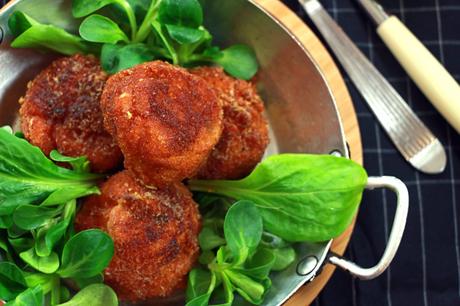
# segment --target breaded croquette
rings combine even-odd
[[[175,183],[167,187],[155,189],[149,189],[139,184],[126,170],[111,177],[101,188],[101,195],[88,198],[76,218],[76,230],[83,230],[97,227],[105,231],[114,239],[115,249],[113,259],[104,273],[104,281],[114,289],[121,300],[139,301],[156,297],[164,297],[185,284],[185,278],[195,262],[199,253],[197,237],[200,230],[200,217],[197,205],[193,200],[191,194],[183,184]]]
[[[214,92],[204,80],[190,73],[186,70],[161,61],[155,61],[136,66],[130,69],[122,71],[110,77],[104,89],[101,102],[105,126],[116,140],[122,151],[125,158],[125,168],[131,172],[138,180],[149,186],[163,186],[195,176],[197,172],[219,139],[222,128],[222,108]]]
[[[100,67],[99,60],[92,56],[75,55],[58,59],[40,73],[34,80],[29,83],[25,97],[20,100],[21,104],[20,112],[21,128],[27,140],[38,147],[47,155],[56,148],[61,154],[74,157],[81,156],[87,156],[90,162],[92,170],[96,172],[105,172],[119,165],[122,160],[122,154],[110,134],[106,132],[103,126],[103,120],[99,102],[104,85],[108,77]]]
[[[216,93],[222,104],[224,113],[223,118],[223,129],[222,134],[217,144],[206,162],[199,171],[198,178],[205,179],[239,179],[244,177],[249,174],[261,159],[269,142],[268,131],[268,123],[263,114],[264,108],[263,102],[257,93],[255,86],[249,82],[242,80],[235,79],[225,74],[222,68],[214,67],[201,67],[191,70],[192,73],[203,78]]]

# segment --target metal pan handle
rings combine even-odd
[[[400,180],[394,177],[382,176],[384,177],[369,177],[366,188],[371,190],[377,188],[387,188],[395,192],[397,196],[397,207],[390,236],[388,241],[387,246],[381,259],[374,267],[368,268],[361,267],[355,263],[332,253],[328,259],[330,263],[347,271],[352,275],[360,279],[367,280],[374,279],[385,271],[393,259],[400,244],[405,227],[408,212],[409,202],[408,190],[404,183]]]

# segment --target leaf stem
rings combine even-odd
[[[208,180],[189,180],[187,184],[190,190],[195,191],[197,191],[209,193],[214,193],[221,194],[218,189],[221,187],[216,181]]]
[[[119,5],[122,6],[126,13],[130,24],[131,32],[131,40],[135,41],[134,40],[137,32],[137,24],[135,15],[133,10],[129,3],[125,0],[122,0],[118,1]]]
[[[172,60],[174,65],[178,65],[179,63],[179,59],[176,51],[168,39],[164,34],[162,30],[162,25],[155,21],[153,21],[151,25],[152,25],[155,30],[157,31],[158,35],[162,41],[164,45],[168,51],[171,55]]]
[[[58,277],[57,276],[54,280],[53,286],[51,292],[51,305],[56,305],[60,304],[60,278]]]
[[[156,0],[158,1],[153,0],[150,5],[150,6],[142,23],[133,40],[134,43],[138,43],[144,41],[150,33],[151,31],[151,25],[153,20],[156,19],[158,8],[162,0]]]

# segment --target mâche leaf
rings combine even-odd
[[[140,43],[139,44],[121,45],[105,44],[102,49],[101,56],[101,62],[103,69],[107,72],[112,74],[132,67],[139,64],[152,60],[154,56],[153,52],[145,45]]]
[[[254,76],[258,69],[258,63],[254,51],[247,45],[235,45],[221,51],[218,47],[212,45],[212,35],[203,25],[203,11],[199,0],[73,0],[72,5],[72,12],[74,17],[78,18],[87,16],[80,25],[80,37],[69,33],[55,26],[41,24],[21,12],[15,12],[9,19],[11,31],[16,37],[11,46],[18,48],[33,48],[48,49],[68,55],[79,53],[92,53],[101,57],[101,62],[103,69],[112,74],[139,64],[156,59],[169,61],[176,65],[188,67],[204,63],[221,65],[227,73],[237,78],[248,80]]]
[[[19,238],[9,238],[8,240],[9,244],[13,247],[17,254],[25,251],[33,247],[34,245],[34,241],[32,238],[26,237],[23,237]]]
[[[78,53],[88,53],[88,48],[84,43],[82,39],[61,29],[51,25],[34,25],[20,35],[11,42],[11,47],[16,48],[25,48],[48,49],[67,55],[72,55]]]
[[[244,268],[234,268],[234,270],[249,276],[254,279],[262,281],[268,278],[270,271],[271,271],[276,259],[274,253],[270,250],[265,248],[261,248],[245,263]]]
[[[54,224],[48,224],[42,227],[36,231],[35,242],[35,248],[37,255],[42,256],[49,256],[51,253],[54,247],[60,240],[65,234],[69,225],[70,221],[68,220],[63,220],[59,222],[54,219],[47,221],[50,223],[50,221],[54,221]]]
[[[56,253],[52,253],[48,256],[44,257],[39,257],[34,248],[32,248],[19,254],[20,258],[29,265],[38,271],[43,273],[50,274],[56,272],[59,267],[59,258]]]
[[[61,154],[56,150],[54,150],[50,152],[50,158],[55,161],[58,162],[65,162],[70,164],[75,171],[80,172],[89,172],[90,168],[89,166],[90,164],[86,156],[75,157],[65,156]]]
[[[270,157],[258,165],[248,177],[238,181],[215,181],[193,180],[189,181],[189,187],[195,191],[208,192],[226,196],[241,200],[249,200],[253,202],[262,216],[265,229],[274,234],[288,241],[325,241],[335,237],[342,233],[353,219],[361,199],[362,193],[367,181],[367,174],[361,166],[348,159],[325,155],[291,154],[283,154]]]
[[[35,229],[45,224],[48,220],[52,218],[61,212],[62,207],[53,208],[49,208],[41,206],[31,205],[21,205],[13,212],[13,220],[16,225],[25,230],[30,230]]]
[[[121,2],[118,0],[73,0],[72,3],[72,15],[77,18],[86,16],[106,6],[111,4],[115,4]]]
[[[215,248],[225,244],[226,240],[222,237],[217,234],[212,228],[208,227],[204,227],[200,233],[199,236],[199,242],[201,250],[205,251],[207,250],[211,250]]]
[[[103,283],[104,278],[102,273],[101,273],[92,277],[86,278],[73,278],[71,279],[75,282],[79,289],[82,289],[90,285],[94,284]]]
[[[108,5],[113,4],[117,4],[125,13],[129,21],[131,29],[131,35],[134,40],[137,29],[136,17],[133,9],[128,1],[124,0],[72,0],[72,13],[74,17],[83,17],[88,15]]]
[[[88,41],[102,43],[115,44],[120,41],[130,42],[125,33],[123,32],[115,22],[105,16],[94,14],[85,19],[81,24],[79,30],[81,37]]]
[[[258,305],[262,303],[263,299],[271,285],[270,279],[267,278],[266,281],[260,282],[249,277],[244,274],[234,270],[229,269],[225,271],[225,274],[228,278],[236,291],[246,300],[253,304]]]
[[[229,306],[233,305],[234,299],[235,298],[234,293],[233,293],[235,289],[227,275],[224,273],[220,273],[220,277],[222,282],[222,286],[219,287],[214,290],[213,295],[213,300],[214,298],[216,303],[220,306]],[[236,305],[244,305],[248,303],[246,303],[240,303]]]
[[[234,258],[237,265],[244,263],[254,252],[259,244],[262,234],[263,228],[263,224],[261,216],[256,207],[251,201],[239,201],[232,206],[227,212],[224,223],[224,233],[228,248],[229,248]]]
[[[14,36],[18,36],[34,25],[39,25],[39,23],[35,20],[29,16],[19,11],[17,11],[12,14],[11,15],[8,20],[8,26],[11,32]]]
[[[93,229],[80,232],[71,238],[65,245],[62,253],[61,266],[57,272],[62,278],[88,278],[96,275],[102,272],[108,265],[114,253],[114,244],[110,236],[100,230]]]
[[[235,77],[247,80],[251,79],[258,71],[258,63],[254,51],[249,47],[245,45],[235,45],[221,51],[221,55],[214,58],[215,62],[223,67],[226,72]]]
[[[59,203],[63,204],[73,199],[90,194],[99,193],[96,185],[101,176],[88,173],[81,173],[60,167],[56,165],[44,155],[40,149],[30,144],[25,140],[17,137],[12,134],[6,129],[0,129],[0,215],[5,215],[12,214],[15,209],[20,205],[26,204],[31,205],[39,204],[46,201],[50,196],[54,197],[54,201],[49,200],[48,203],[55,202],[59,193]]]
[[[196,0],[162,0],[159,6],[158,19],[163,24],[170,24],[179,26],[183,26],[193,28],[198,28],[203,22],[203,12],[200,3]]]
[[[69,33],[62,29],[55,26],[42,24],[22,12],[15,12],[10,17],[8,22],[10,30],[16,37],[11,43],[12,48],[26,48],[49,49],[63,54],[70,55],[77,53],[88,53],[88,47],[81,38]]]
[[[44,301],[43,292],[41,286],[36,286],[32,288],[30,288],[21,293],[12,301],[8,302],[5,306],[42,306]]]
[[[275,260],[273,264],[272,269],[274,271],[281,271],[287,268],[290,264],[294,262],[296,258],[296,253],[293,247],[285,247],[284,248],[274,249],[270,249],[270,250],[275,257]]]
[[[205,32],[199,29],[197,29],[181,26],[173,25],[169,25],[169,23],[166,27],[166,28],[171,38],[172,38],[177,42],[181,44],[192,44],[198,41],[204,37],[205,33]]]
[[[0,263],[0,299],[9,300],[14,298],[21,292],[27,288],[27,285],[24,276],[23,272],[14,264],[9,262],[4,261]]]
[[[216,277],[214,273],[210,271],[199,269],[193,269],[189,274],[188,284],[186,292],[186,296],[187,306],[195,306],[208,305],[211,294],[215,287],[216,283]]]
[[[81,306],[85,305],[98,306],[118,306],[118,299],[115,293],[111,288],[106,285],[102,284],[93,284],[86,287],[80,291],[69,301],[65,303],[59,304],[59,306]]]

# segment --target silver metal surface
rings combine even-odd
[[[369,189],[382,188],[387,188],[395,192],[397,197],[397,206],[391,232],[383,255],[378,263],[374,267],[368,268],[363,268],[358,265],[343,258],[335,255],[329,257],[329,262],[343,269],[348,271],[353,275],[361,279],[367,280],[375,278],[381,274],[386,270],[393,259],[400,244],[404,232],[409,206],[409,199],[407,187],[399,179],[392,177],[369,177],[367,187]]]
[[[299,0],[314,23],[325,39],[361,94],[367,102],[380,123],[405,159],[417,169],[423,172],[433,174],[444,171],[447,161],[445,150],[439,141],[415,114],[403,99],[391,85],[380,73],[328,14],[317,0]]]
[[[389,16],[386,12],[381,5],[374,0],[356,0],[364,9],[370,17],[374,23],[378,26],[382,23],[389,18]]]

